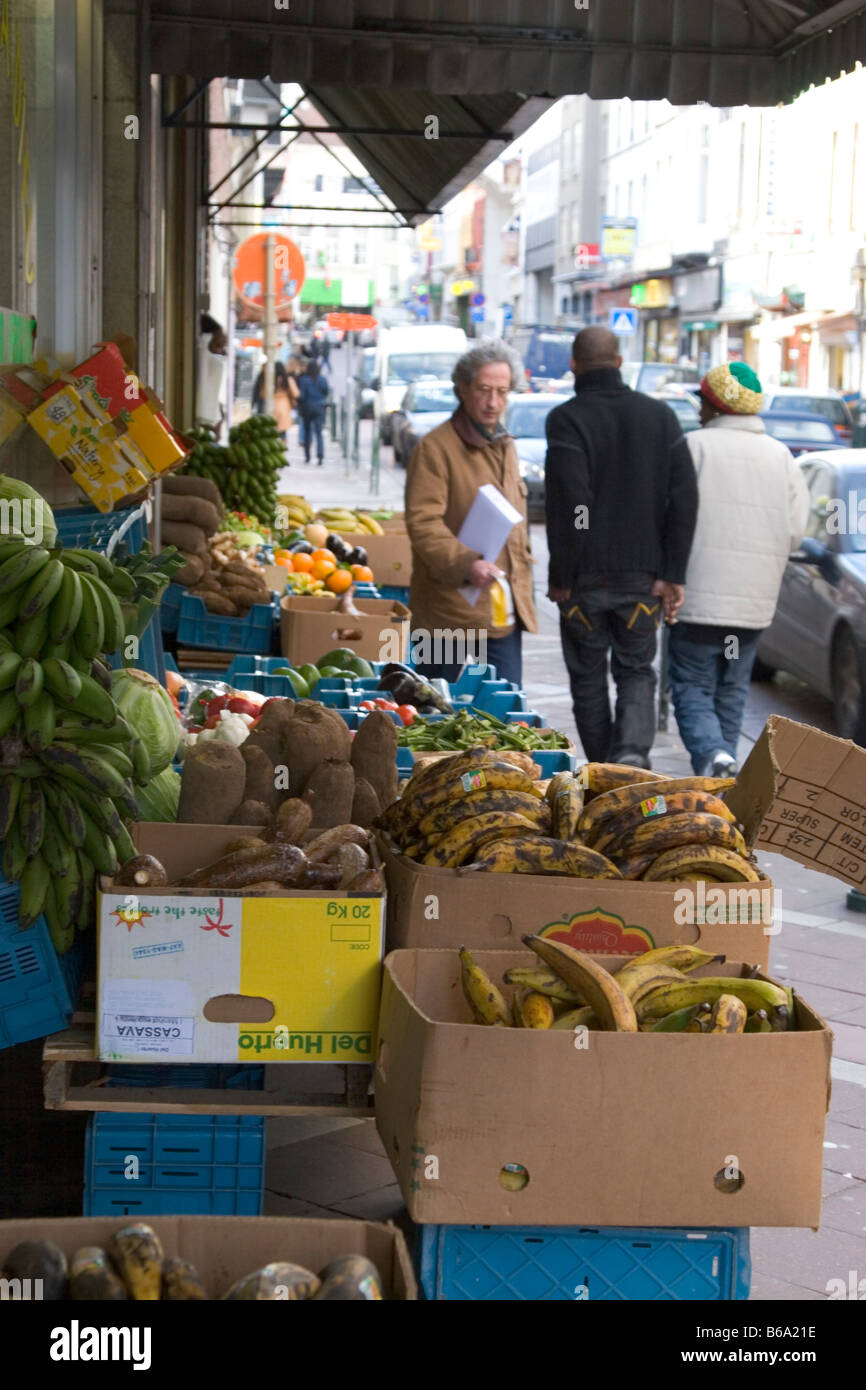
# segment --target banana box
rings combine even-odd
[[[378,585],[408,587],[411,582],[412,562],[411,543],[402,517],[380,522],[383,534],[379,535],[362,532],[338,532],[349,546],[363,546],[367,552],[368,562],[374,572]]]
[[[823,1019],[795,994],[795,1031],[741,1034],[574,1031],[480,1026],[473,1022],[460,985],[461,964],[456,950],[396,950],[385,959],[375,1073],[376,1125],[414,1222],[500,1226],[663,1227],[819,1226],[821,1211],[824,1125],[830,1096],[832,1035]],[[538,966],[532,951],[514,949],[472,952],[475,961],[498,987],[510,966]],[[725,976],[749,976],[750,966],[727,960]],[[596,956],[608,970],[616,970],[628,957]],[[689,977],[718,973],[718,966],[703,966]]]
[[[373,1062],[385,926],[384,894],[338,894],[309,890],[258,896],[182,895],[168,887],[138,892],[111,891],[110,880],[103,880],[98,905],[98,1051],[101,1061],[188,1063],[313,1061],[332,1064]],[[253,831],[242,827],[140,823],[134,831],[137,850],[156,856],[174,881],[219,857],[227,843]]]
[[[336,596],[326,595],[312,596],[288,595],[282,598],[280,606],[280,634],[281,652],[293,667],[313,661],[324,652],[339,646],[350,646],[356,654],[369,661],[405,661],[409,649],[411,615],[406,605],[389,599],[357,599],[352,613],[345,613],[341,607],[342,600]]]

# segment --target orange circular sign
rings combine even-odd
[[[339,312],[328,312],[326,316],[326,321],[329,327],[346,332],[361,331],[374,328],[377,324],[375,317],[365,313]]]
[[[247,238],[236,250],[233,271],[234,287],[242,303],[252,309],[262,311],[264,307],[266,276],[266,243],[269,235],[273,240],[275,307],[277,311],[288,308],[301,289],[305,279],[305,262],[297,245],[284,235],[277,232],[262,231]]]

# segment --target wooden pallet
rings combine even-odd
[[[185,668],[196,670],[212,670],[216,673],[226,671],[234,658],[234,654],[206,649],[196,649],[178,648],[175,657],[176,662],[181,671]]]
[[[374,1112],[371,1093],[372,1064],[339,1064],[320,1068],[319,1064],[289,1063],[267,1066],[265,1090],[154,1088],[108,1086],[104,1065],[97,1060],[94,1013],[84,1009],[74,1015],[70,1027],[45,1039],[43,1050],[43,1087],[45,1108],[57,1110],[281,1116],[327,1115],[350,1119],[372,1118]],[[309,1078],[313,1069],[342,1073],[342,1089],[324,1092],[298,1090],[298,1082],[304,1075]]]

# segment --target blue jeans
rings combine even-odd
[[[739,735],[756,651],[762,630],[715,626],[678,622],[669,631],[669,681],[679,732],[689,752],[695,775],[704,775],[710,766],[712,754],[724,750],[736,760]]]
[[[317,458],[321,461],[324,456],[323,423],[325,415],[301,415],[300,419],[301,427],[301,441],[304,451],[306,462],[310,461],[311,451],[314,434],[317,448]]]
[[[512,633],[502,638],[494,638],[490,636],[491,629],[487,629],[486,658],[487,662],[495,666],[498,678],[506,680],[520,687],[522,682],[522,624],[518,620]],[[432,664],[416,663],[415,668],[418,674],[425,679],[442,679],[452,684],[456,681],[462,668],[462,663],[448,663]]]

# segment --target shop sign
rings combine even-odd
[[[721,266],[714,266],[694,272],[677,275],[674,279],[673,286],[675,298],[681,313],[696,313],[700,314],[717,309],[721,301]]]
[[[636,306],[649,309],[667,307],[670,301],[671,281],[663,279],[651,279],[645,282],[640,282],[631,286],[631,303]]]
[[[474,281],[470,279],[465,279],[452,282],[451,291],[454,297],[460,297],[473,293],[476,287]]]
[[[630,260],[633,255],[637,238],[637,219],[627,217],[623,218],[606,217],[602,219],[600,247],[603,260],[621,259]]]
[[[36,325],[35,319],[30,315],[0,307],[0,362],[7,364],[29,364],[33,359],[33,348]]]
[[[688,321],[683,324],[683,328],[688,332],[703,332],[714,331],[719,328],[719,322],[714,320],[698,320],[694,321]]]

